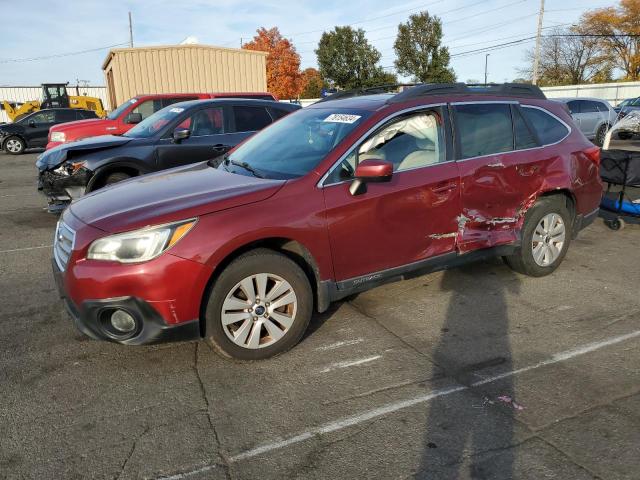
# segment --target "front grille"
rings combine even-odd
[[[61,220],[58,222],[54,242],[54,257],[58,266],[61,271],[65,271],[69,259],[74,246],[75,232],[71,229]]]

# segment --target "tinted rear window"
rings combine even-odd
[[[522,109],[523,114],[535,131],[542,144],[546,145],[558,142],[568,135],[569,131],[566,126],[550,114],[538,108],[528,107],[524,106]]]
[[[459,137],[462,158],[468,158],[504,152],[512,151],[514,146],[513,137],[513,131],[510,108],[509,104],[471,104],[467,105],[455,105],[456,126]]]
[[[235,125],[235,132],[246,132],[260,130],[273,122],[265,107],[239,106],[233,106]]]
[[[537,141],[522,116],[518,107],[513,107],[512,112],[514,125],[515,143],[516,150],[532,148],[538,146]]]

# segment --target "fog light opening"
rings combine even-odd
[[[137,325],[135,319],[132,315],[125,311],[120,309],[117,309],[111,314],[110,319],[110,323],[114,330],[119,333],[124,334],[128,334],[136,330]]]

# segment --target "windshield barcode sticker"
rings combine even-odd
[[[181,113],[185,110],[183,108],[175,107],[170,109],[170,112],[175,113]]]
[[[324,122],[343,123],[352,124],[362,117],[358,115],[344,114],[332,114],[323,120]]]

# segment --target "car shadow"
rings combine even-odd
[[[486,396],[474,390],[473,384],[496,372],[512,371],[512,364],[509,329],[508,295],[518,295],[520,291],[520,278],[498,259],[492,261],[473,264],[443,273],[440,287],[445,292],[451,292],[440,337],[433,352],[433,361],[449,379],[470,389],[463,392],[434,398],[428,403],[428,415],[424,431],[422,452],[416,478],[445,480],[463,478],[490,479],[496,478],[507,479],[513,478],[513,449],[514,413],[517,407],[512,377],[508,377],[500,381],[498,395]]]

